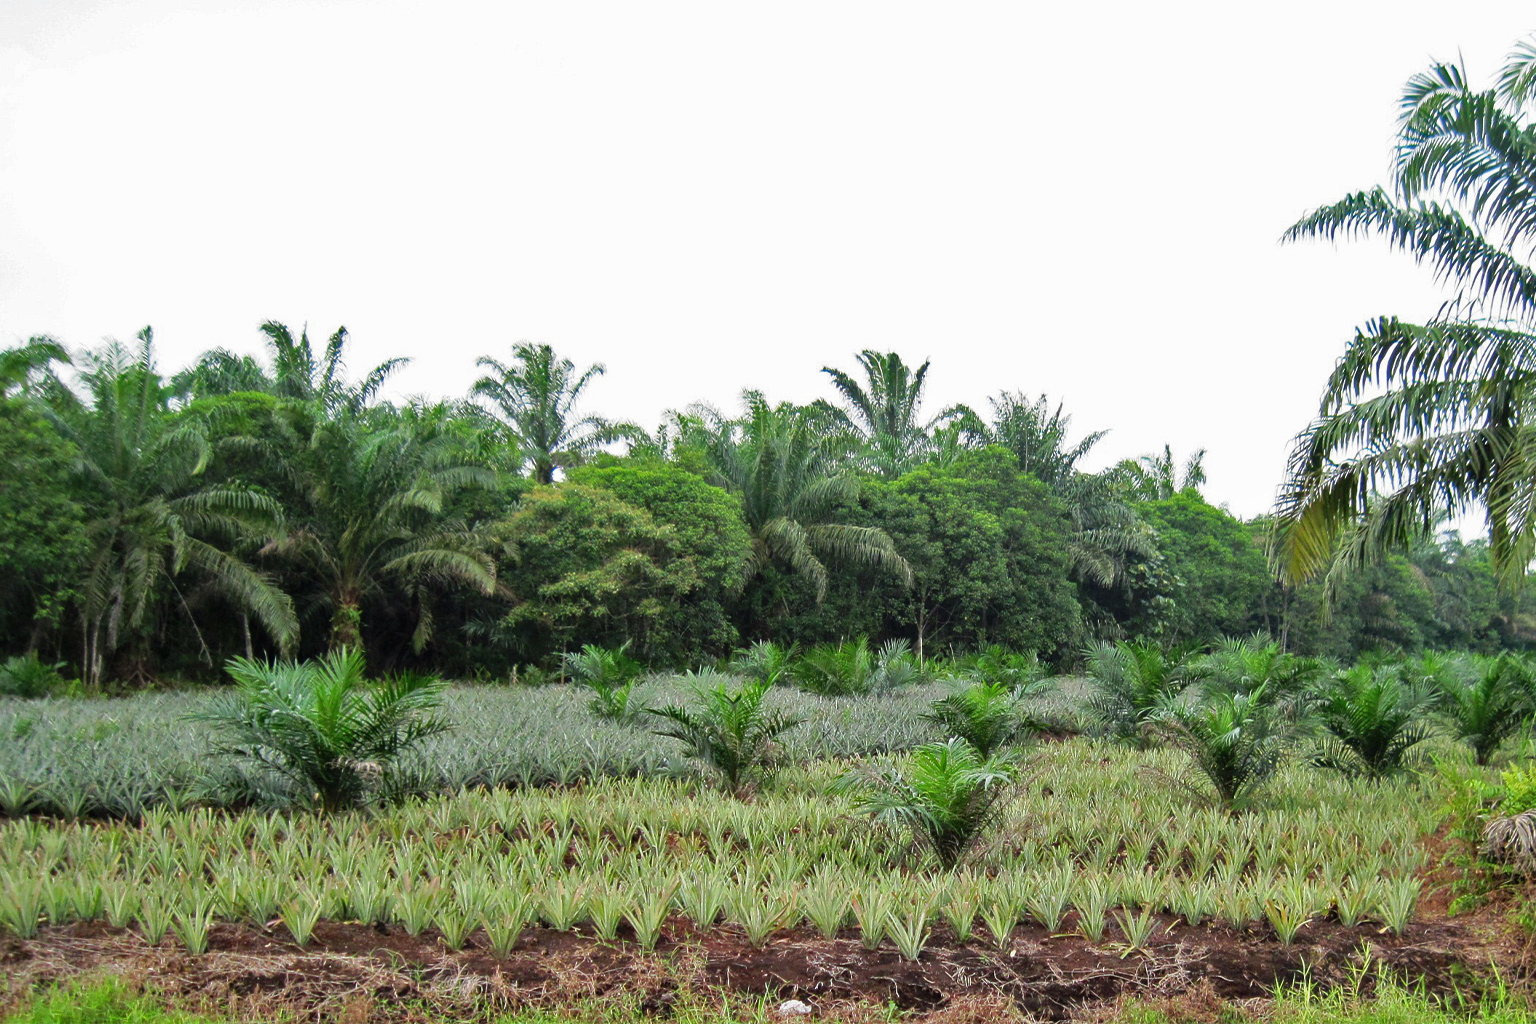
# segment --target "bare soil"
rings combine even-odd
[[[278,1008],[308,1019],[353,1023],[420,1020],[430,1012],[472,1018],[512,1008],[624,998],[662,1019],[679,1000],[710,1001],[722,993],[804,1001],[816,1009],[815,1019],[860,1019],[891,1003],[935,1024],[1021,1016],[1057,1020],[1099,1017],[1128,998],[1183,1001],[1192,1006],[1264,998],[1277,986],[1306,979],[1324,986],[1355,983],[1362,965],[1385,968],[1435,993],[1466,995],[1490,983],[1496,970],[1505,983],[1523,978],[1523,952],[1496,912],[1416,923],[1401,936],[1319,920],[1307,924],[1288,948],[1266,927],[1190,926],[1165,916],[1147,949],[1128,951],[1111,940],[1094,946],[1079,936],[1020,927],[1007,948],[957,943],[941,924],[917,962],[905,960],[888,944],[869,952],[853,933],[829,942],[806,930],[780,933],[755,950],[734,925],[696,931],[681,916],[672,920],[655,952],[629,941],[603,942],[585,935],[529,927],[509,957],[495,958],[477,933],[461,951],[448,950],[432,931],[413,938],[400,930],[323,921],[306,949],[297,947],[278,924],[266,929],[221,923],[214,927],[208,953],[190,957],[172,939],[155,948],[136,933],[95,923],[45,929],[34,941],[0,940],[0,975],[13,999],[36,985],[112,973],[174,1002],[249,1019],[267,1019]]]

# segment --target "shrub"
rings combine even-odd
[[[265,663],[242,658],[232,660],[226,669],[239,688],[234,701],[202,716],[225,735],[216,752],[234,759],[257,796],[332,810],[359,805],[377,793],[398,791],[397,768],[402,757],[423,740],[446,730],[446,724],[432,714],[440,705],[442,685],[439,679],[407,674],[375,682],[365,680],[362,654],[345,649],[321,659],[307,662]]]
[[[739,794],[747,783],[770,767],[776,737],[800,723],[801,719],[787,713],[770,711],[764,707],[764,698],[770,687],[761,681],[752,681],[735,688],[726,683],[707,688],[696,688],[693,707],[673,706],[649,710],[649,714],[664,720],[656,734],[674,738],[684,742],[688,756],[698,758],[720,774],[725,787],[731,794]]]
[[[563,657],[564,670],[572,680],[594,692],[589,707],[596,716],[616,721],[631,721],[644,711],[643,703],[635,693],[642,670],[640,663],[627,655],[628,642],[614,650],[588,644],[581,651],[566,653]]]
[[[1427,701],[1418,687],[1403,680],[1396,667],[1363,664],[1336,673],[1321,691],[1317,707],[1318,720],[1331,737],[1318,759],[1320,764],[1373,777],[1390,775],[1403,768],[1412,748],[1429,736],[1421,715]]]
[[[63,667],[63,663],[48,664],[41,662],[35,651],[27,654],[9,657],[0,663],[0,696],[27,698],[45,697],[63,690],[66,684],[59,670]]]
[[[1017,766],[1009,759],[1000,756],[984,757],[964,739],[954,738],[945,742],[918,746],[905,767],[865,765],[846,774],[835,785],[836,792],[854,792],[859,809],[870,814],[874,820],[906,834],[915,847],[930,851],[944,868],[953,867],[1002,816],[1017,776]]]

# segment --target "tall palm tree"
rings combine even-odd
[[[759,391],[744,391],[745,415],[734,421],[707,407],[696,407],[689,416],[674,419],[690,436],[683,442],[703,449],[713,483],[739,496],[752,539],[752,575],[775,562],[811,580],[819,602],[824,598],[830,579],[827,561],[886,567],[910,583],[911,569],[885,530],[831,522],[838,506],[857,500],[859,481],[846,469],[846,444],[836,419],[824,407],[771,406]]]
[[[1473,90],[1459,64],[1436,63],[1405,85],[1391,185],[1349,195],[1302,218],[1283,236],[1288,240],[1374,234],[1433,267],[1439,279],[1460,289],[1458,298],[1427,324],[1412,324],[1393,317],[1374,318],[1359,329],[1329,379],[1316,420],[1296,438],[1277,511],[1276,560],[1283,576],[1297,581],[1327,570],[1330,589],[1350,569],[1421,538],[1441,514],[1459,515],[1479,506],[1487,515],[1492,562],[1506,585],[1522,580],[1536,550],[1536,402],[1536,274],[1527,264],[1536,234],[1536,129],[1526,121],[1536,77],[1536,43],[1524,42],[1512,54],[1493,89]]]
[[[865,350],[856,356],[864,375],[864,383],[840,369],[823,367],[847,405],[843,415],[862,439],[870,468],[887,478],[895,478],[928,456],[935,430],[946,424],[955,424],[963,431],[980,432],[980,422],[973,411],[963,405],[951,406],[924,423],[919,416],[930,363],[926,361],[914,371],[897,354]]]
[[[580,464],[607,443],[639,432],[628,423],[613,423],[596,416],[576,417],[576,405],[591,382],[606,372],[603,364],[593,364],[577,375],[573,361],[557,357],[551,346],[522,343],[513,346],[513,360],[509,365],[486,355],[476,365],[492,371],[475,382],[471,393],[489,400],[495,407],[522,464],[528,468],[533,479],[540,484],[553,483],[555,470]]]
[[[329,649],[361,648],[366,607],[402,590],[415,601],[414,647],[420,651],[432,638],[431,589],[468,586],[489,594],[495,587],[495,568],[484,533],[448,515],[448,501],[461,487],[494,485],[496,474],[463,461],[460,440],[442,410],[373,408],[356,415],[326,417],[310,405],[295,404],[284,407],[276,418],[273,454],[288,453],[291,484],[300,496],[287,532],[263,549],[295,565],[330,614]]]
[[[208,483],[202,476],[212,453],[203,420],[194,413],[172,410],[172,391],[155,371],[151,329],[144,328],[136,356],[115,342],[84,358],[80,379],[86,393],[83,400],[59,384],[50,390],[50,415],[64,436],[79,449],[88,554],[78,595],[83,637],[82,671],[89,685],[100,684],[110,659],[128,636],[141,630],[160,602],[173,597],[201,641],[201,633],[177,581],[188,575],[257,620],[285,650],[297,639],[297,622],[291,601],[272,581],[228,550],[232,544],[272,535],[281,513],[273,499],[237,485]]]
[[[1197,488],[1208,480],[1203,466],[1207,449],[1197,449],[1186,459],[1181,473],[1172,454],[1171,446],[1165,445],[1162,453],[1144,455],[1135,460],[1125,459],[1114,470],[1130,494],[1139,501],[1166,500],[1191,487]]]

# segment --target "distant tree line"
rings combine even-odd
[[[861,352],[852,371],[826,367],[836,400],[794,406],[748,390],[734,411],[703,404],[670,413],[651,431],[584,412],[601,365],[579,369],[547,346],[516,344],[507,359],[481,359],[482,376],[462,400],[394,404],[377,396],[402,359],[351,375],[344,328],[321,344],[272,321],[263,325],[264,359],[217,349],[175,373],[158,368],[151,333],[77,354],[44,337],[0,354],[0,655],[36,654],[95,687],[140,685],[161,677],[214,678],[227,659],[362,650],[375,670],[413,667],[459,676],[504,677],[517,665],[550,665],[586,644],[619,647],[658,667],[712,661],[755,639],[807,645],[846,638],[906,639],[921,658],[1000,645],[1066,666],[1094,639],[1139,637],[1188,646],[1263,629],[1296,653],[1350,657],[1371,649],[1527,647],[1536,629],[1515,588],[1497,588],[1487,544],[1425,529],[1403,552],[1298,586],[1279,584],[1266,559],[1269,523],[1240,521],[1202,498],[1203,451],[1178,465],[1169,448],[1092,474],[1079,466],[1104,433],[1074,435],[1063,407],[1013,391],[927,416],[922,403],[930,365],[910,366],[894,353]]]

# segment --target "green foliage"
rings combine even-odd
[[[1131,619],[1131,629],[1145,636],[1159,636],[1169,643],[1206,643],[1224,635],[1241,635],[1260,626],[1256,613],[1273,583],[1264,555],[1245,526],[1228,513],[1205,502],[1196,492],[1187,490],[1139,506],[1139,514],[1156,533],[1156,548],[1168,601]]]
[[[439,707],[442,684],[435,678],[405,674],[377,682],[366,681],[361,653],[343,649],[317,661],[272,663],[235,658],[227,667],[239,690],[233,700],[206,716],[222,736],[215,753],[232,759],[241,771],[240,781],[260,797],[333,811],[362,804],[376,794],[397,792],[401,781],[398,769],[401,758],[427,738],[448,729],[445,723],[431,714]]]
[[[1195,768],[1207,779],[1222,805],[1230,810],[1250,800],[1274,775],[1287,752],[1288,742],[1273,720],[1273,712],[1266,698],[1266,683],[1248,692],[1222,692],[1197,705],[1168,704],[1156,719],[1171,744],[1189,754]]]
[[[1417,686],[1402,679],[1398,667],[1362,664],[1338,672],[1321,686],[1316,706],[1316,717],[1331,739],[1321,755],[1321,763],[1341,770],[1357,772],[1373,777],[1381,777],[1402,770],[1413,748],[1429,736],[1423,716],[1427,699]]]
[[[680,549],[675,532],[609,491],[580,484],[566,483],[530,492],[502,528],[509,555],[501,570],[503,582],[515,600],[503,624],[517,636],[519,649],[531,661],[578,640],[614,649],[632,641],[635,653],[649,661],[665,658],[690,596],[702,586],[698,564]]]
[[[20,399],[0,398],[0,629],[4,635],[36,641],[44,630],[60,623],[73,586],[80,581],[75,571],[86,549],[84,513],[72,482],[76,453],[41,413]]]
[[[1087,707],[1109,734],[1123,740],[1141,742],[1145,737],[1145,727],[1159,716],[1169,704],[1200,677],[1201,669],[1189,653],[1181,650],[1168,650],[1151,641],[1098,641],[1085,651],[1087,676],[1094,688]]]
[[[65,666],[62,662],[50,664],[42,662],[34,651],[30,654],[11,656],[0,663],[0,696],[27,698],[40,698],[60,692],[67,685],[59,671]]]
[[[1527,662],[1509,653],[1497,657],[1471,660],[1465,667],[1449,662],[1423,665],[1424,678],[1437,689],[1439,703],[1455,735],[1472,747],[1477,765],[1486,765],[1502,744],[1519,732],[1536,709],[1536,678]]]
[[[632,721],[644,711],[643,704],[634,692],[642,669],[641,663],[627,656],[627,643],[615,651],[588,644],[579,652],[569,652],[562,656],[565,673],[575,682],[593,691],[590,707],[594,715],[616,721]]]
[[[1503,792],[1498,801],[1498,812],[1501,816],[1510,817],[1536,809],[1536,764],[1515,765],[1499,774]]]
[[[866,585],[877,597],[882,615],[914,634],[921,654],[948,646],[1000,644],[1016,650],[1054,656],[1077,645],[1083,637],[1082,616],[1070,575],[1074,530],[1067,507],[1042,484],[1020,471],[1008,451],[995,446],[965,455],[948,465],[918,468],[894,481],[869,484],[863,497],[869,523],[889,533],[912,567],[911,586],[898,588],[891,580],[872,580]]]
[[[1002,682],[973,684],[934,702],[931,711],[924,717],[940,726],[946,736],[964,739],[984,758],[1013,743],[1037,725],[1024,711],[1016,691]]]
[[[838,790],[854,793],[857,806],[877,821],[907,834],[916,846],[931,853],[945,869],[953,866],[984,837],[1005,810],[1018,771],[1012,761],[996,755],[986,758],[963,739],[956,738],[943,743],[928,744],[915,749],[905,766],[866,766],[848,773],[838,782]]]
[[[919,681],[922,675],[908,644],[900,640],[889,641],[876,649],[871,647],[866,636],[837,644],[821,644],[811,648],[793,665],[792,674],[797,684],[806,691],[824,696],[847,696],[889,691]]]
[[[736,688],[724,682],[710,688],[697,688],[691,706],[674,705],[648,711],[664,721],[656,734],[681,740],[688,756],[697,758],[719,773],[726,790],[733,794],[740,793],[746,784],[771,766],[776,740],[781,734],[801,723],[802,719],[790,713],[768,709],[764,701],[771,688],[764,682],[748,681]]]
[[[701,476],[677,466],[659,462],[614,461],[610,464],[599,458],[598,463],[569,471],[569,481],[610,491],[626,503],[649,514],[657,527],[669,531],[672,549],[691,564],[695,583],[669,600],[667,618],[650,641],[648,655],[658,662],[689,665],[736,644],[738,637],[729,609],[747,581],[752,543],[738,501],[727,492],[706,482]]]

